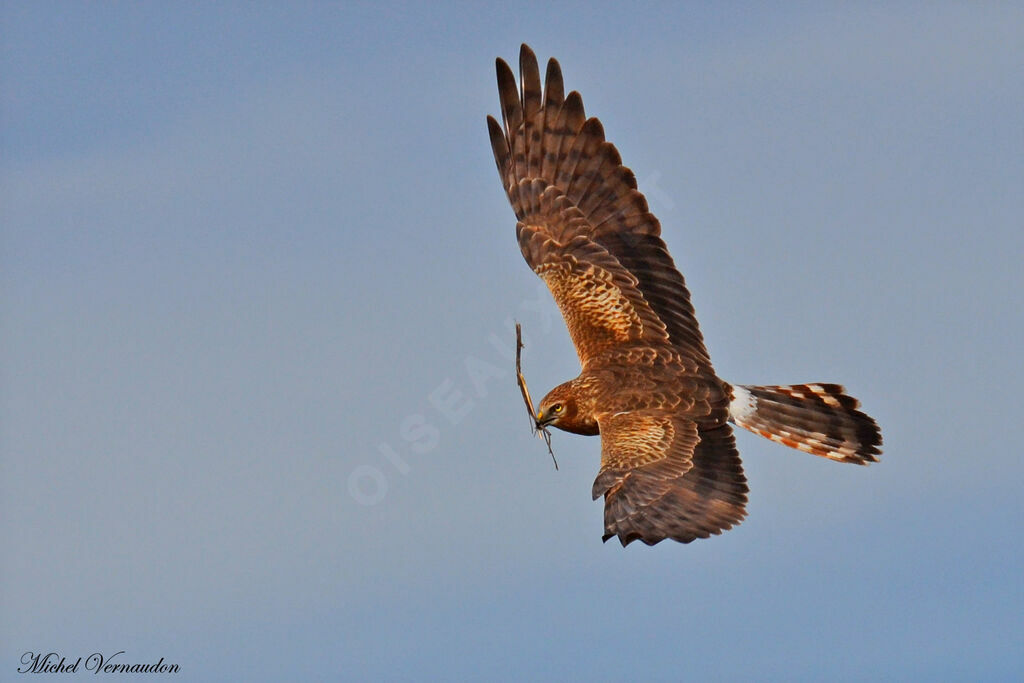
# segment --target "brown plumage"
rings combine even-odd
[[[536,55],[524,44],[520,56],[520,86],[506,62],[497,59],[497,78],[504,126],[488,115],[487,123],[499,174],[517,218],[516,235],[527,264],[547,283],[562,313],[581,362],[581,375],[551,390],[538,407],[537,424],[585,435],[601,434],[601,468],[593,487],[593,498],[605,498],[605,541],[615,535],[624,545],[638,539],[650,545],[667,538],[685,543],[727,530],[744,518],[748,491],[730,422],[788,446],[843,462],[863,464],[877,460],[881,436],[877,426],[838,385],[732,386],[715,375],[685,284],[660,236],[660,225],[614,146],[606,141],[600,121],[585,116],[582,100],[576,91],[565,95],[559,63],[549,60],[543,90]]]

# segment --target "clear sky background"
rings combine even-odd
[[[178,662],[182,680],[285,679],[997,680],[1024,677],[1024,426],[1021,419],[1024,258],[1024,12],[1018,3],[806,4],[483,4],[5,3],[0,4],[0,117],[0,680],[12,680],[24,651],[57,651],[69,657],[124,650],[126,662]],[[535,395],[577,374],[578,362],[556,309],[517,251],[513,218],[493,165],[483,117],[498,113],[493,59],[515,60],[523,41],[562,62],[567,89],[577,89],[639,179],[689,286],[717,370],[740,383],[842,382],[883,425],[883,462],[864,469],[816,459],[744,433],[737,435],[751,489],[748,521],[722,536],[688,545],[602,545],[602,504],[590,500],[600,441],[556,432],[560,472],[530,432],[513,376],[511,318],[526,328],[525,370]]]

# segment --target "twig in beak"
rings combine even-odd
[[[553,461],[555,469],[559,469],[558,464],[551,446],[551,435],[548,429],[540,424],[537,419],[536,412],[528,390],[524,375],[521,370],[521,352],[524,346],[522,340],[521,325],[516,321],[516,365],[517,383],[519,387],[529,414],[532,432],[535,434],[541,434],[546,444]]]

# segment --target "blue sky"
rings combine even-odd
[[[24,651],[118,652],[132,662],[174,661],[193,679],[831,680],[1019,678],[1024,672],[1024,570],[1020,394],[1024,233],[1023,11],[1008,4],[795,5],[529,4],[487,10],[480,5],[53,3],[1,3],[0,14],[0,565],[0,680],[12,680]],[[745,383],[842,382],[879,421],[886,441],[882,463],[861,469],[812,458],[745,433],[737,437],[752,491],[747,522],[721,537],[688,545],[622,548],[601,543],[601,507],[588,496],[598,466],[599,440],[556,433],[560,472],[528,429],[512,371],[510,319],[520,319],[526,331],[525,371],[535,395],[577,374],[578,363],[557,311],[516,250],[513,217],[495,173],[483,117],[498,113],[493,59],[514,60],[524,40],[544,59],[553,55],[639,179],[688,284],[716,367],[726,380]]]

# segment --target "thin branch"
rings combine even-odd
[[[529,414],[531,429],[533,433],[542,435],[553,461],[555,469],[559,469],[558,464],[551,446],[551,434],[547,428],[539,425],[533,403],[528,390],[525,378],[521,370],[521,353],[524,346],[522,341],[521,326],[517,321],[515,325],[516,331],[516,366],[517,382]]]

